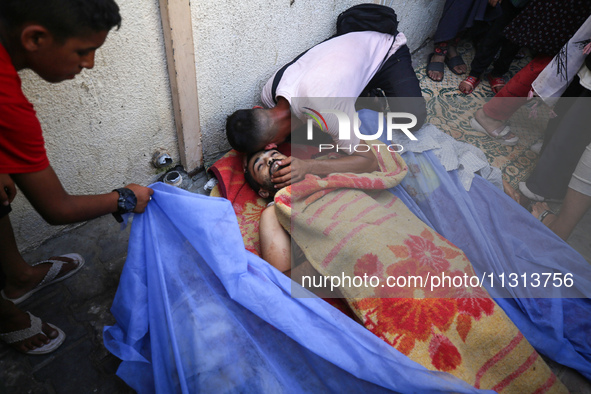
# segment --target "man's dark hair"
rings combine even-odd
[[[256,115],[256,111],[261,111],[256,109],[243,109],[235,112],[227,118],[226,127],[226,136],[232,148],[240,152],[249,153],[253,153],[261,149],[265,142],[264,138],[266,133],[259,126],[260,122]]]
[[[27,23],[34,23],[43,26],[51,32],[57,40],[62,41],[68,38],[83,36],[90,33],[111,30],[115,25],[118,29],[122,23],[118,5],[112,0],[0,0],[0,22],[12,32]]]
[[[261,184],[256,181],[252,175],[249,168],[250,161],[254,155],[259,152],[254,152],[247,155],[246,168],[245,172],[244,173],[245,179],[251,188],[257,193],[258,193],[261,188],[263,188]]]

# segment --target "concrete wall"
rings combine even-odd
[[[166,148],[178,162],[178,150],[158,3],[156,0],[118,0],[123,20],[121,29],[110,33],[104,45],[97,51],[94,69],[84,71],[73,80],[51,85],[27,70],[21,73],[24,92],[34,105],[43,128],[49,159],[67,191],[73,194],[105,193],[129,183],[149,184],[157,178],[156,171],[150,164],[151,155],[158,148]],[[27,249],[62,231],[63,227],[49,226],[32,208],[21,193],[16,197],[11,218],[20,249]]]
[[[200,111],[205,161],[210,161],[230,148],[225,138],[225,118],[237,109],[250,107],[259,104],[261,88],[276,70],[306,49],[334,34],[336,18],[340,12],[354,5],[369,1],[349,0],[293,0],[253,1],[202,0],[191,2],[194,36]],[[445,0],[392,0],[392,5],[398,16],[400,30],[406,34],[411,51],[415,50],[433,34]],[[389,0],[384,3],[390,5]]]
[[[156,149],[167,149],[178,163],[179,158],[158,4],[158,0],[118,0],[123,18],[121,30],[111,32],[104,46],[97,52],[95,69],[85,71],[74,80],[52,85],[41,80],[29,71],[21,72],[25,94],[35,106],[43,127],[50,161],[68,192],[75,194],[103,193],[132,182],[148,185],[159,176],[149,162]],[[304,50],[333,34],[336,17],[343,10],[362,1],[354,0],[294,0],[254,1],[200,0],[191,2],[202,134],[205,160],[210,163],[229,148],[225,136],[225,117],[237,109],[258,104],[261,87],[276,69]],[[393,0],[392,4],[399,17],[401,31],[407,34],[411,51],[421,45],[434,31],[444,0]],[[60,233],[65,228],[46,225],[21,194],[13,204],[14,212],[11,217],[20,248],[29,249]]]

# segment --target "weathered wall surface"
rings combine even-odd
[[[150,163],[153,152],[158,149],[168,150],[178,164],[179,158],[163,39],[158,0],[118,0],[123,18],[121,30],[111,32],[105,44],[97,53],[94,69],[85,71],[74,80],[52,85],[41,80],[30,71],[21,72],[25,92],[35,107],[43,127],[49,159],[68,192],[75,194],[103,193],[132,182],[148,185],[158,177]],[[337,15],[348,7],[363,2],[358,0],[296,0],[254,1],[200,0],[191,2],[200,115],[205,161],[210,163],[229,148],[225,136],[225,118],[235,110],[258,104],[261,87],[275,70],[299,53],[333,34]],[[434,31],[444,0],[391,1],[399,17],[400,28],[407,36],[412,51],[422,44]],[[21,194],[14,203],[11,217],[20,249],[28,249],[57,234],[65,228],[46,225]]]
[[[240,2],[202,0],[191,2],[201,122],[205,161],[210,161],[229,149],[225,136],[225,118],[237,109],[250,107],[259,104],[261,88],[276,70],[306,49],[334,34],[336,18],[340,12],[354,5],[369,1],[349,0],[279,0],[266,2],[249,0]],[[444,4],[444,0],[419,0],[413,1],[389,0],[384,4],[393,6],[398,16],[400,30],[406,34],[411,51],[415,50],[434,32]]]
[[[110,33],[104,45],[96,52],[95,67],[91,70],[85,70],[73,80],[51,85],[27,70],[21,73],[25,94],[34,105],[43,128],[49,159],[67,191],[73,194],[105,193],[129,183],[149,184],[156,179],[156,172],[149,162],[156,148],[166,148],[178,162],[178,149],[158,4],[157,0],[118,0],[123,20],[121,29]],[[29,248],[58,233],[64,228],[47,225],[28,203],[21,193],[14,202],[11,217],[19,245],[23,249]]]

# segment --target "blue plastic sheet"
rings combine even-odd
[[[145,213],[134,218],[129,244],[128,256],[112,308],[117,324],[104,330],[105,347],[122,360],[117,374],[129,385],[140,393],[250,392],[254,393],[349,392],[477,392],[473,387],[449,374],[430,371],[409,359],[319,298],[290,298],[291,281],[257,256],[245,251],[235,215],[229,202],[223,199],[196,195],[164,184],[156,184],[154,196]]]
[[[582,256],[502,191],[479,176],[475,176],[469,191],[465,190],[455,171],[446,171],[436,157],[433,150],[421,153],[405,152],[401,155],[409,167],[409,174],[392,192],[402,200],[416,216],[464,251],[479,277],[493,275],[497,280],[504,273],[506,280],[503,288],[498,280],[492,289],[488,280],[483,282],[491,295],[537,351],[559,363],[575,369],[591,381],[591,266]],[[531,287],[533,273],[559,273],[563,279],[566,273],[572,274],[573,287],[561,286]],[[369,111],[361,111],[362,131],[377,129],[377,117]],[[508,274],[516,274],[522,285],[514,287],[509,286]],[[528,286],[523,286],[524,275]],[[382,142],[388,143],[384,134]]]
[[[494,296],[503,296],[495,299],[536,350],[559,363],[575,369],[591,380],[591,266],[580,254],[553,233],[532,215],[503,192],[477,175],[474,179],[470,191],[466,192],[453,172],[447,172],[439,165],[432,152],[415,154],[410,152],[402,155],[407,163],[435,172],[440,182],[437,188],[414,199],[407,193],[406,188],[416,186],[416,178],[406,177],[394,194],[406,194],[406,200],[412,199],[416,204],[406,204],[415,214],[425,216],[433,228],[465,252],[478,276],[494,274],[497,278],[504,273],[506,278],[505,287],[500,289],[498,280],[492,289],[488,280],[484,281],[488,291]],[[559,286],[550,286],[546,289],[518,286],[512,289],[509,285],[508,275],[513,272],[521,282],[524,275],[531,286],[532,273],[542,274],[541,284],[545,278],[542,273],[572,273],[573,287]],[[539,298],[545,294],[550,298]],[[567,298],[575,295],[581,298]]]

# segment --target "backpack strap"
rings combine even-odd
[[[285,65],[279,70],[276,73],[273,81],[272,86],[271,92],[273,101],[277,104],[276,94],[277,88],[284,73],[289,66],[290,66],[302,57],[309,49],[300,54],[294,59],[290,62]]]
[[[272,85],[271,92],[272,98],[276,105],[277,103],[276,94],[277,88],[283,75],[287,68],[297,61],[311,49],[318,45],[335,37],[336,36],[331,36],[331,37],[312,47],[299,54],[299,55],[276,72]]]

